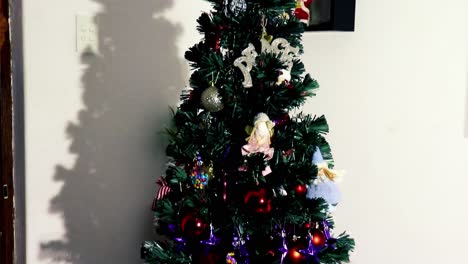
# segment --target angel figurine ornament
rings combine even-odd
[[[274,130],[273,131],[274,124],[265,113],[258,113],[254,119],[254,126],[252,127],[249,126],[246,128],[246,132],[251,135],[246,139],[248,143],[242,147],[242,153],[244,156],[256,153],[263,153],[266,158],[264,159],[268,160],[273,159],[274,149],[270,147],[271,141],[271,137],[273,136]],[[268,165],[262,173],[264,177],[270,173],[271,173],[271,169]]]

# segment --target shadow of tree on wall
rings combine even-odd
[[[77,155],[76,163],[70,170],[60,165],[56,169],[55,180],[64,184],[61,190],[51,202],[51,212],[63,215],[66,232],[64,239],[57,241],[45,241],[41,246],[41,258],[54,263],[69,262],[75,264],[113,263],[118,264],[139,263],[139,247],[141,242],[154,237],[150,207],[155,188],[154,182],[163,167],[164,155],[164,140],[159,133],[170,120],[169,105],[174,105],[178,100],[179,90],[184,84],[183,79],[186,68],[177,56],[176,41],[181,29],[163,18],[155,16],[172,6],[174,0],[146,0],[140,1],[118,0],[93,0],[103,6],[103,11],[97,14],[96,22],[99,28],[100,56],[83,55],[82,60],[86,68],[82,77],[84,110],[79,113],[79,122],[69,124],[66,132],[71,139],[70,152]]]

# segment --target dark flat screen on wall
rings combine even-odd
[[[355,0],[297,0],[296,5],[295,14],[306,26],[306,31],[354,31],[355,27]]]

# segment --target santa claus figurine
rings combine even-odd
[[[297,0],[296,3],[295,16],[302,22],[309,26],[310,16],[310,7],[313,1],[314,0]]]

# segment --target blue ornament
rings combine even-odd
[[[317,146],[313,154],[312,159],[313,164],[317,165],[318,164],[324,162],[324,160],[321,152],[319,147]]]
[[[308,259],[312,261],[312,263],[319,263],[318,255],[321,250],[324,247],[314,245],[314,241],[313,243],[314,238],[312,234],[310,233],[309,232],[308,239],[308,247],[304,249],[299,250],[299,253],[306,256]]]
[[[333,211],[336,204],[338,204],[341,199],[341,193],[338,187],[335,182],[323,176],[324,177],[320,177],[308,186],[307,191],[306,197],[309,199],[323,199],[329,206],[329,211]],[[324,160],[321,151],[317,146],[313,154],[312,159],[313,164],[318,165],[320,170],[320,166],[323,166]]]
[[[327,180],[327,181],[320,182],[316,184],[310,184],[308,187],[306,197],[309,199],[318,199],[320,198],[325,200],[327,204],[332,205],[338,204],[341,199],[341,193],[336,183]]]
[[[285,230],[282,230],[281,234],[282,240],[282,245],[279,249],[282,255],[281,256],[281,262],[279,263],[284,264],[285,262],[285,260],[289,250],[287,246],[286,238],[286,234]]]
[[[244,240],[243,230],[242,227],[238,227],[240,228],[237,228],[235,232],[234,232],[232,245],[233,245],[237,262],[237,264],[250,264],[250,260],[249,253],[247,249],[246,240],[250,240],[248,234]]]
[[[327,220],[323,220],[323,222],[322,222],[324,234],[325,234],[326,242],[325,246],[330,247],[333,249],[336,249],[336,239],[331,236],[329,223],[328,222]]]
[[[220,243],[220,239],[215,236],[214,233],[214,228],[212,224],[210,224],[210,235],[208,239],[207,240],[203,240],[202,239],[201,244],[209,246],[214,246]]]

